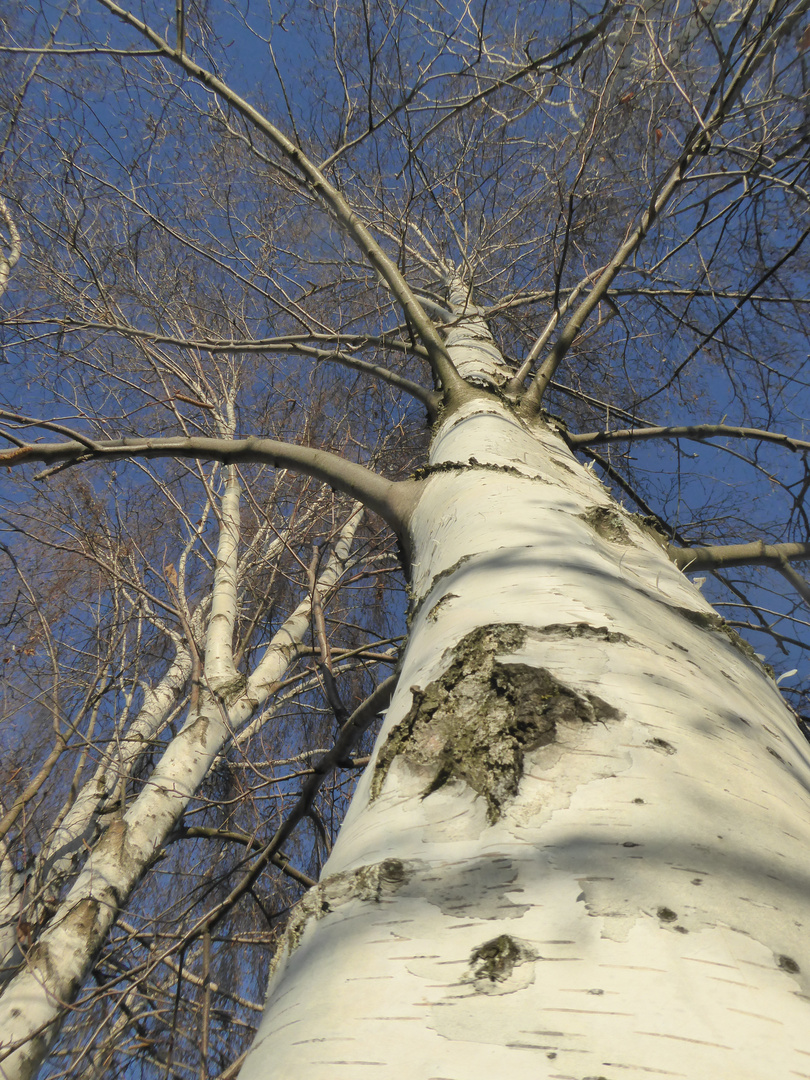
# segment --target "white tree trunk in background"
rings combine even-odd
[[[434,440],[430,473],[411,520],[413,616],[399,684],[374,754],[321,880],[295,913],[270,984],[266,1013],[241,1080],[336,1079],[621,1078],[660,1076],[746,1080],[810,1076],[810,931],[806,916],[810,882],[810,769],[806,744],[771,678],[666,556],[653,534],[623,511],[550,429],[526,430],[505,407],[483,400],[464,405],[443,422]]]
[[[222,689],[229,679],[228,653],[233,651],[228,628],[233,623],[233,568],[237,559],[238,486],[232,476],[223,505],[222,530],[213,592],[225,594],[211,609],[219,618],[208,638],[220,697],[204,692],[197,709],[167,747],[149,779],[122,815],[115,816],[93,848],[49,924],[26,954],[27,964],[9,982],[0,1002],[1,1079],[31,1080],[57,1036],[65,1005],[73,1001],[87,977],[109,929],[165,843],[223,748],[264,704],[300,650],[310,626],[311,598],[306,596],[281,625],[250,674]],[[9,951],[16,947],[13,914],[23,882],[6,858],[0,865],[0,945]],[[175,681],[186,668],[187,658],[176,658],[156,692],[148,695],[135,726],[136,741],[147,733],[150,721],[158,722],[161,708],[167,710],[177,688]],[[362,515],[355,513],[345,525],[317,582],[325,594],[334,587],[350,562],[353,540]],[[79,828],[93,829],[88,803],[78,801],[71,837],[63,833],[54,870],[64,872],[74,855],[69,842],[80,837]],[[92,780],[89,790],[108,787],[103,773]],[[120,759],[121,768],[128,764],[128,751]]]

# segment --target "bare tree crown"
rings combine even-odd
[[[290,906],[318,878],[394,687],[414,581],[412,516],[432,477],[455,470],[521,472],[522,462],[494,463],[485,447],[461,460],[433,460],[430,437],[455,415],[491,410],[523,433],[554,432],[589,465],[678,569],[701,578],[705,595],[773,668],[797,714],[807,706],[808,518],[808,22],[808,0],[546,4],[541,15],[522,4],[303,3],[261,11],[242,5],[88,3],[14,11],[0,23],[0,261],[3,471],[3,792],[0,810],[0,1009],[32,990],[31,1030],[0,1043],[8,1075],[31,1076],[54,1049],[54,1075],[102,1077],[137,1066],[147,1075],[235,1075],[260,1013],[268,960]],[[597,525],[621,541],[622,523],[606,517]],[[37,963],[56,974],[44,989]]]

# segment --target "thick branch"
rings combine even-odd
[[[533,345],[523,361],[518,371],[508,385],[508,392],[515,394],[519,393],[535,362],[541,351],[545,346],[558,323],[560,318],[569,310],[589,279],[585,278],[580,281],[570,292],[566,299],[557,304],[545,327]]]
[[[0,453],[0,465],[14,466],[29,462],[69,465],[97,461],[133,458],[188,458],[220,461],[226,464],[255,463],[291,469],[317,479],[361,502],[385,520],[399,536],[404,534],[406,518],[414,496],[414,484],[408,481],[397,483],[388,480],[367,468],[328,451],[255,437],[233,440],[205,437],[172,437],[148,439],[133,438],[95,442],[91,451],[85,443],[77,441],[29,444]]]
[[[670,557],[680,569],[692,571],[703,570],[714,570],[745,565],[763,565],[777,570],[796,590],[806,604],[810,607],[810,583],[791,566],[792,561],[810,560],[810,541],[767,545],[762,540],[748,544],[722,545],[707,547],[677,548],[670,545],[667,551]]]
[[[720,545],[707,547],[678,547],[671,545],[667,549],[670,559],[682,570],[696,571],[701,570],[713,570],[745,565],[765,565],[781,570],[786,562],[810,560],[810,542],[766,544],[761,540],[745,544]]]
[[[810,606],[810,583],[793,568],[785,557],[777,568],[782,575],[793,587],[799,594],[806,605]]]

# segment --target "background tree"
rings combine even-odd
[[[440,1060],[464,1073],[663,1068],[675,1039],[682,1073],[797,1069],[809,1049],[786,1038],[766,1057],[761,1027],[803,1028],[801,989],[807,755],[795,719],[733,626],[751,631],[800,710],[805,676],[807,435],[802,414],[806,349],[807,4],[637,4],[588,9],[309,4],[266,15],[224,6],[126,9],[105,0],[75,8],[30,10],[5,25],[3,93],[9,104],[1,178],[6,389],[4,787],[0,1027],[6,1076],[31,1076],[50,1052],[49,1075],[117,1075],[134,1062],[154,1075],[235,1075],[256,1026],[267,964],[293,900],[317,879],[370,746],[360,742],[397,687],[375,757],[323,882],[307,895],[279,949],[273,1002],[245,1075],[264,1075],[271,1045],[274,1075],[359,1068],[359,1050],[331,1051],[345,1036],[376,1049],[375,1067],[410,1076]],[[537,1016],[641,957],[683,995],[640,976],[616,977],[581,1031],[504,1026],[504,1016]],[[698,958],[743,972],[763,1020],[752,1022],[750,1001],[685,975]],[[454,972],[431,1009],[460,1000],[468,1020],[399,1023],[442,970]],[[423,924],[422,959],[395,963],[396,940],[379,919]],[[347,980],[358,956],[404,997],[373,1000]],[[588,973],[571,986],[536,970],[542,959],[577,959]],[[703,591],[730,617],[723,623],[675,568],[708,574]],[[733,850],[705,836],[707,821],[735,824]],[[412,644],[398,657],[406,605],[398,559],[408,580]],[[628,509],[622,511],[570,451],[600,473]],[[283,1030],[293,1014],[314,1058]],[[691,890],[673,884],[691,866]]]

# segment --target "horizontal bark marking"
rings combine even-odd
[[[596,695],[580,693],[562,684],[548,670],[514,661],[502,662],[496,656],[518,652],[525,642],[528,630],[516,624],[502,624],[477,628],[455,645],[452,662],[441,677],[423,689],[412,687],[413,702],[410,711],[390,733],[378,755],[371,784],[371,799],[379,796],[391,766],[399,756],[426,775],[425,797],[452,781],[462,780],[486,801],[489,823],[499,820],[503,807],[517,794],[527,753],[555,740],[557,722],[577,720],[586,723],[619,719],[620,713]],[[581,624],[571,630],[585,633],[591,629]],[[595,634],[609,632],[598,627]]]
[[[713,630],[721,633],[756,667],[767,674],[772,679],[776,678],[773,668],[762,661],[752,646],[740,636],[734,628],[730,626],[722,616],[713,611],[705,612],[683,607],[672,608],[693,624],[704,630]]]
[[[409,479],[418,481],[422,481],[433,475],[441,473],[477,470],[491,471],[508,474],[523,479],[548,485],[548,480],[534,472],[527,472],[511,464],[499,464],[492,462],[482,462],[472,455],[467,461],[444,461],[420,467],[410,474]]]

